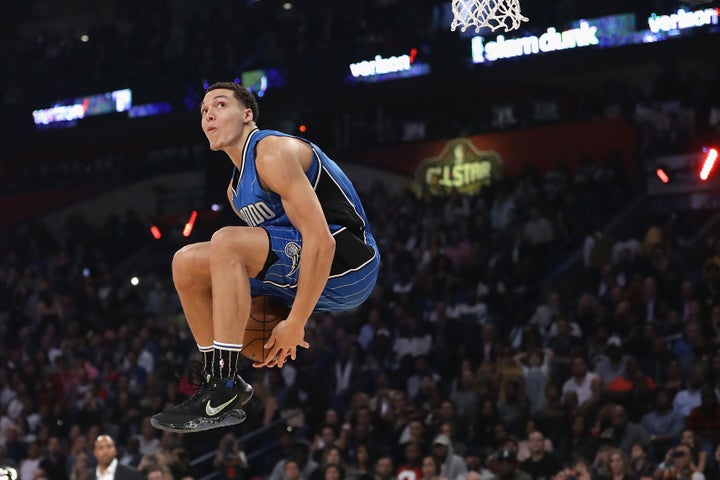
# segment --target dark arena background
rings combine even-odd
[[[11,0],[3,2],[0,43],[0,480],[70,480],[96,478],[95,439],[105,433],[115,442],[118,462],[139,469],[147,479],[392,480],[586,479],[720,478],[720,175],[715,165],[720,147],[720,5],[716,2],[585,0],[520,0],[525,22],[515,31],[451,31],[451,2],[432,0],[187,0]],[[184,436],[152,429],[149,417],[192,392],[192,365],[200,358],[173,286],[170,262],[182,245],[207,240],[220,226],[239,224],[225,197],[232,166],[223,153],[210,152],[200,126],[199,104],[207,86],[217,80],[244,83],[259,98],[259,126],[302,136],[316,143],[344,168],[358,189],[382,252],[381,276],[370,300],[350,313],[313,315],[306,328],[307,349],[281,369],[243,369],[256,390],[244,424]]]

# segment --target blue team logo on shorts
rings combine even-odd
[[[290,242],[285,245],[284,252],[286,256],[292,260],[292,266],[290,270],[286,275],[286,277],[292,276],[299,267],[299,261],[300,257],[301,249],[300,245],[294,242]]]

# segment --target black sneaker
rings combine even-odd
[[[182,403],[166,411],[160,412],[152,417],[151,424],[158,429],[181,433],[201,431],[242,423],[246,418],[246,414],[241,406],[248,402],[253,394],[253,388],[238,376],[234,381],[228,379],[223,381],[206,374],[205,380],[201,385],[197,393]]]

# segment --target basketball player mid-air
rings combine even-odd
[[[187,245],[175,253],[172,264],[173,280],[191,331],[202,355],[205,379],[197,393],[184,402],[153,416],[151,424],[160,429],[178,432],[193,432],[241,423],[247,417],[241,406],[252,398],[252,387],[239,376],[242,343],[251,308],[251,296],[266,295],[276,297],[291,307],[287,318],[276,325],[266,345],[266,361],[255,363],[254,367],[281,367],[290,359],[295,360],[297,347],[309,348],[304,338],[304,327],[312,312],[349,310],[356,307],[369,297],[377,279],[380,257],[363,208],[353,186],[341,169],[316,146],[307,140],[276,131],[257,129],[258,105],[252,94],[243,86],[230,82],[220,82],[208,87],[200,108],[202,128],[213,151],[222,150],[229,156],[234,168],[227,194],[233,209],[247,226],[226,226],[215,232],[209,241]]]

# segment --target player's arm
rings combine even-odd
[[[257,149],[256,166],[258,175],[267,188],[280,195],[284,209],[289,219],[302,236],[302,249],[299,265],[299,272],[296,296],[288,318],[274,329],[273,336],[268,342],[271,346],[265,355],[269,360],[264,363],[272,365],[272,360],[277,354],[278,358],[277,365],[281,366],[289,355],[294,360],[297,346],[307,347],[304,337],[304,327],[315,307],[328,279],[335,250],[335,241],[330,232],[321,206],[316,194],[305,174],[305,167],[312,158],[312,153],[308,146],[302,142],[288,137],[268,137],[259,142]]]

